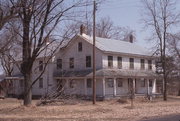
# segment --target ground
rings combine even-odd
[[[40,101],[38,100],[33,100],[33,106],[27,107],[23,106],[22,104],[22,100],[19,100],[11,98],[7,98],[3,100],[0,100],[0,121],[12,121],[10,120],[17,121],[54,121],[58,120],[65,121],[145,121],[143,120],[152,121],[165,121],[159,118],[164,117],[164,119],[168,119],[169,118],[174,120],[167,120],[170,121],[179,121],[180,119],[180,97],[170,97],[168,101],[166,102],[162,101],[162,99],[157,99],[153,101],[147,101],[141,98],[137,98],[135,101],[135,107],[131,110],[130,103],[123,100],[113,99],[115,100],[103,101],[99,101],[95,104],[97,105],[92,105],[92,102],[88,101],[75,101],[69,100],[64,103],[63,104],[59,102],[44,106],[36,106],[36,104]]]

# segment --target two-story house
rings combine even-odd
[[[95,55],[96,61],[95,60],[96,68],[96,92],[97,96],[101,97],[118,96],[126,95],[129,93],[130,87],[131,82],[133,82],[135,89],[135,94],[149,94],[156,93],[156,85],[155,60],[151,53],[150,53],[144,48],[137,45],[131,40],[130,42],[126,41],[116,40],[96,37],[96,51]],[[92,44],[93,40],[92,37],[83,33],[75,36],[64,46],[59,49],[48,65],[45,72],[42,76],[33,87],[32,95],[44,95],[53,90],[55,90],[60,87],[64,89],[64,93],[69,94],[75,94],[79,95],[92,96],[92,87],[93,83],[92,76],[92,64],[93,66],[92,58],[93,48]],[[16,83],[16,91],[13,91],[17,94],[20,94],[20,90],[23,91],[18,87],[23,87],[22,78],[13,77],[12,79],[19,80],[18,84]],[[35,65],[37,64],[42,65],[43,61],[40,57],[36,61]],[[36,76],[35,72],[32,76]],[[39,65],[39,69],[41,68]],[[18,73],[15,74],[18,75]]]
[[[96,61],[96,92],[97,96],[102,97],[111,96],[115,96],[128,95],[130,88],[130,83],[134,81],[135,87],[135,94],[149,94],[156,93],[156,82],[155,65],[155,61],[151,54],[146,49],[139,46],[132,42],[123,41],[96,37],[96,51],[95,55]],[[92,47],[93,38],[85,34],[81,35],[77,35],[64,47],[59,50],[55,57],[55,62],[56,64],[54,70],[54,81],[56,80],[57,84],[62,85],[59,87],[65,87],[66,93],[75,94],[85,95],[89,96],[92,95],[92,87],[93,83],[92,76],[92,64],[93,64],[92,60],[93,54],[92,56],[92,51],[93,45]]]

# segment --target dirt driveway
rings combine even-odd
[[[4,100],[0,100],[0,121],[55,121],[145,121],[143,120],[152,121],[150,120],[153,116],[154,121],[159,121],[154,118],[163,117],[169,115],[179,115],[180,113],[180,98],[178,97],[172,97],[166,102],[162,101],[162,99],[157,99],[151,102],[140,99],[136,99],[135,104],[135,108],[133,109],[130,108],[130,104],[129,102],[125,103],[120,102],[116,100],[106,101],[97,102],[97,104],[92,106],[92,102],[88,101],[78,101],[75,103],[69,103],[73,100],[69,100],[67,104],[58,103],[54,103],[50,105],[42,106],[34,106],[37,102],[37,100],[33,100],[34,105],[30,107],[26,107],[22,106],[22,100],[20,100],[9,98]],[[167,120],[170,121],[175,121],[177,120]],[[179,119],[175,117],[175,119],[178,119],[177,121],[179,121]],[[161,119],[158,120],[161,121]]]

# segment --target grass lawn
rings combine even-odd
[[[130,107],[130,101],[123,103],[118,101],[118,99],[115,99],[107,101],[98,101],[96,105],[92,105],[91,101],[74,100],[69,100],[64,103],[58,102],[43,106],[36,106],[39,100],[33,100],[33,105],[29,107],[26,107],[21,104],[23,104],[22,100],[18,100],[13,98],[7,98],[3,100],[0,100],[0,121],[55,121],[59,121],[57,120],[64,121],[136,121],[141,120],[148,119],[152,117],[161,117],[167,115],[172,115],[176,114],[176,115],[180,114],[180,97],[176,97],[170,96],[166,102],[162,101],[162,99],[156,99],[150,102],[151,101],[145,101],[145,100],[141,98],[137,98],[135,101],[135,106],[132,110]]]

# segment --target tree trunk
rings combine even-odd
[[[24,80],[24,105],[26,106],[31,105],[32,97],[32,93],[31,82],[32,84],[31,76],[31,72],[30,72],[26,74],[25,73]]]

